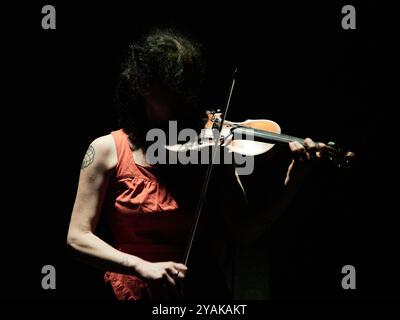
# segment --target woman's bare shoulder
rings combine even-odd
[[[103,167],[107,170],[113,169],[117,164],[117,154],[116,147],[113,136],[110,134],[101,136],[92,141],[88,149],[87,154],[89,153],[93,160]]]

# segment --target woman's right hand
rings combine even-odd
[[[135,265],[135,270],[139,276],[151,282],[165,283],[173,286],[177,286],[176,280],[185,278],[187,271],[187,267],[183,264],[170,261],[166,262],[151,262],[142,260]]]

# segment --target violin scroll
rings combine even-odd
[[[351,167],[356,157],[355,153],[351,151],[344,151],[339,148],[337,148],[335,142],[328,142],[326,149],[327,151],[327,155],[328,159],[334,163],[338,168],[343,168],[347,169]]]

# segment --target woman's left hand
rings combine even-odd
[[[291,151],[295,160],[299,160],[300,162],[310,160],[320,159],[324,158],[326,149],[326,145],[324,143],[316,142],[309,138],[304,139],[304,146],[300,143],[296,141],[290,142],[289,145]]]
[[[296,141],[290,142],[289,145],[291,151],[293,159],[288,168],[284,184],[287,186],[289,183],[289,181],[302,181],[305,176],[309,173],[312,166],[306,165],[304,164],[309,164],[316,160],[326,159],[327,150],[327,146],[323,143],[315,142],[309,138],[304,139],[304,146],[300,143]]]

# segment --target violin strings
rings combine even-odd
[[[293,136],[265,131],[258,129],[250,128],[242,126],[237,126],[234,128],[230,130],[235,131],[242,133],[244,133],[248,135],[252,135],[256,137],[265,139],[269,140],[273,142],[281,142],[288,143],[294,141],[296,141],[304,145],[304,139],[298,138]]]

